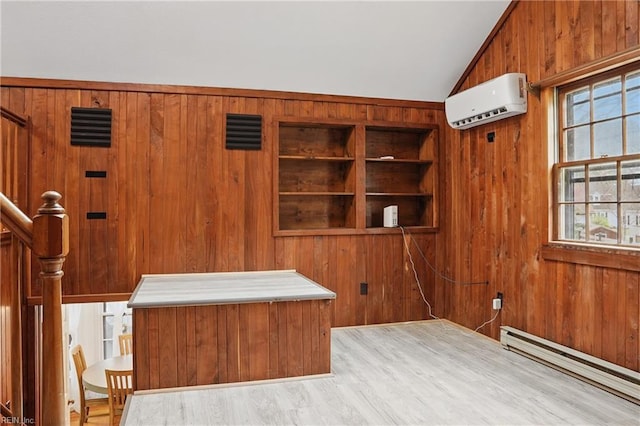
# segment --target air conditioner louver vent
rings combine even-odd
[[[227,114],[226,119],[226,149],[253,150],[260,150],[262,138],[262,117],[258,115]]]
[[[71,145],[86,146],[109,147],[111,146],[112,109],[96,108],[89,108],[71,107]]]

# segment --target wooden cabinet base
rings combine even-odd
[[[330,372],[330,352],[331,334],[330,314],[332,299],[236,304],[146,308],[133,308],[134,332],[134,389],[141,390],[237,382],[318,374]]]

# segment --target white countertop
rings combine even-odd
[[[143,275],[128,303],[129,308],[145,308],[167,306],[185,306],[248,303],[324,299],[335,299],[336,294],[293,270],[204,273],[170,274],[153,274]]]

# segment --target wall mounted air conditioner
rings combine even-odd
[[[522,73],[508,73],[451,96],[445,100],[445,110],[448,123],[453,129],[465,129],[527,112],[527,103],[526,76]]]

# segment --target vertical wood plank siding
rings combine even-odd
[[[541,256],[541,246],[547,242],[550,223],[547,213],[550,187],[549,157],[543,107],[539,98],[529,95],[528,114],[463,131],[454,131],[447,127],[441,142],[445,151],[441,162],[443,183],[442,212],[450,212],[440,220],[441,231],[437,238],[439,251],[438,266],[455,278],[466,281],[489,280],[489,286],[456,286],[438,282],[436,289],[444,288],[444,315],[450,320],[474,328],[492,316],[491,299],[499,291],[504,293],[504,308],[496,321],[481,331],[498,339],[500,324],[513,326],[635,370],[639,369],[640,346],[639,331],[639,273],[559,261],[545,261]],[[639,31],[640,1],[557,1],[549,2],[519,1],[461,87],[467,88],[507,72],[523,72],[533,82],[611,54],[636,46],[640,43]],[[487,144],[486,133],[496,132],[495,142]]]
[[[2,87],[2,97],[19,99],[14,110],[33,119],[31,197],[53,187],[61,193],[71,221],[71,252],[65,265],[64,296],[90,296],[108,295],[125,301],[143,273],[212,272],[292,268],[338,293],[330,314],[335,326],[424,319],[427,313],[410,271],[400,232],[388,235],[273,237],[273,160],[276,134],[273,123],[275,117],[294,117],[304,121],[335,119],[369,123],[386,122],[445,124],[441,104],[394,101],[389,106],[369,104],[365,99],[342,97],[335,101],[328,97],[295,94],[291,99],[262,92],[259,97],[208,93],[206,89],[165,90],[127,89],[109,83],[91,86],[59,84],[52,80],[49,87]],[[69,119],[71,106],[111,108],[113,112],[112,145],[107,149],[69,145]],[[225,150],[224,143],[226,113],[259,114],[263,116],[263,148],[258,151]],[[414,246],[413,251],[422,285],[433,295],[434,280]],[[435,263],[436,243],[434,233],[414,235],[429,260]],[[86,212],[106,211],[107,220],[86,220]],[[85,178],[86,170],[107,171],[107,178]],[[360,282],[369,282],[369,295],[360,295]],[[38,282],[33,283],[33,297],[41,294]],[[223,327],[217,332],[233,332]],[[232,358],[237,354],[218,354]]]
[[[270,303],[258,303],[133,309],[134,328],[139,330],[148,329],[148,333],[136,337],[135,342],[134,389],[140,390],[236,382],[330,373],[330,351],[331,327],[329,310],[334,301],[322,300],[308,300]]]
[[[12,321],[12,315],[22,315],[21,312],[15,312],[12,306],[12,297],[18,286],[17,282],[23,271],[19,268],[18,257],[26,250],[16,237],[6,230],[0,225],[0,376],[0,401],[4,404],[12,399],[12,369],[13,365],[11,361]],[[0,120],[0,191],[19,207],[27,210],[29,144],[28,139],[28,123],[26,128],[3,116]],[[2,92],[0,99],[0,105],[11,112],[22,112],[24,105],[24,90],[17,90],[13,92]]]

